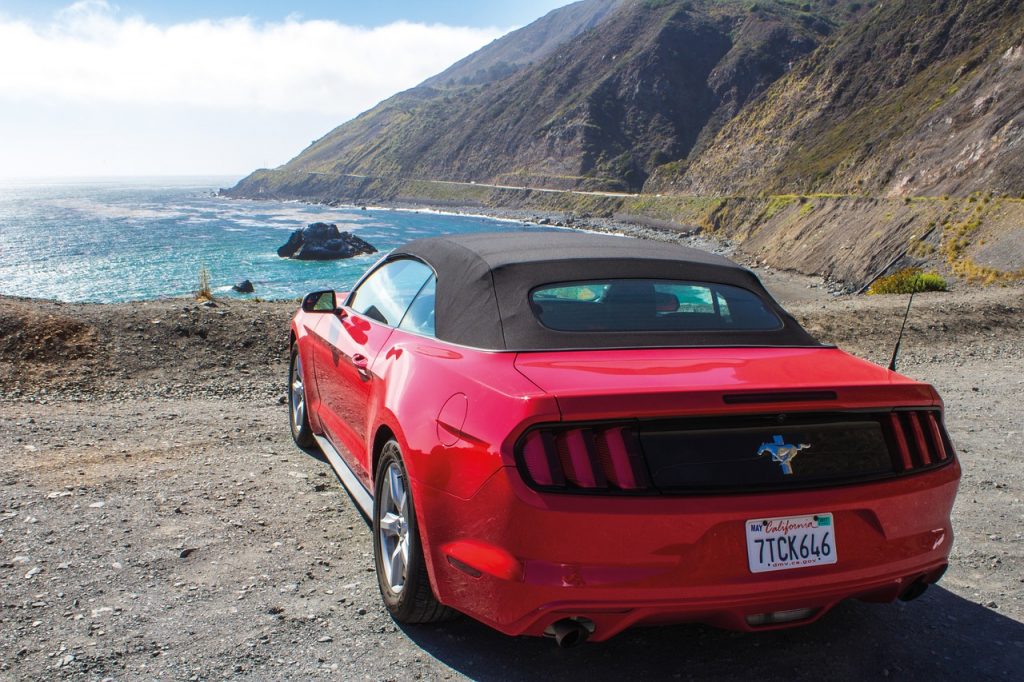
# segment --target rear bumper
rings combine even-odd
[[[736,630],[767,629],[784,625],[752,626],[747,617],[772,612],[808,609],[807,615],[789,625],[813,622],[841,600],[854,597],[875,601],[892,601],[917,580],[932,582],[942,575],[953,541],[950,516],[960,474],[957,462],[936,470],[875,483],[820,490],[720,496],[621,498],[598,496],[540,494],[526,487],[513,467],[500,469],[471,499],[463,500],[423,485],[416,486],[418,513],[433,584],[441,601],[509,635],[542,635],[549,624],[566,617],[584,617],[596,624],[593,640],[605,640],[633,624],[696,621]],[[744,523],[751,519],[806,515],[827,512],[834,514],[837,564],[754,574],[748,569]]]

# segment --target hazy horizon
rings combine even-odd
[[[97,175],[62,175],[40,176],[8,176],[0,175],[0,183],[22,183],[45,182],[84,183],[119,182],[132,181],[172,181],[177,180],[184,181],[211,180],[240,180],[255,169],[250,169],[244,172],[234,173],[207,173],[201,172],[169,174],[141,174],[131,175],[127,174]]]

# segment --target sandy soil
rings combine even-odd
[[[466,618],[438,627],[398,628],[381,607],[372,569],[370,532],[324,460],[291,444],[283,402],[287,321],[295,303],[224,303],[208,308],[183,300],[111,305],[77,305],[0,298],[0,679],[215,679],[238,676],[260,679],[591,679],[855,679],[889,677],[1018,679],[1024,659],[1024,416],[1024,289],[919,295],[904,341],[900,371],[935,384],[946,400],[950,430],[965,472],[954,518],[957,538],[950,569],[942,583],[914,603],[886,605],[845,603],[817,624],[797,630],[749,635],[690,625],[630,630],[609,642],[561,652],[548,640],[506,638]],[[781,273],[762,273],[768,285],[814,333],[875,361],[887,362],[906,298],[833,297],[822,283]]]

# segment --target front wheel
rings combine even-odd
[[[308,418],[306,396],[301,360],[298,350],[297,344],[293,344],[291,350],[289,380],[289,393],[288,397],[290,426],[293,439],[298,446],[305,448],[313,446],[315,442]]]
[[[441,604],[434,595],[428,577],[418,531],[410,486],[398,442],[391,440],[384,445],[377,470],[373,514],[374,556],[379,586],[385,606],[397,622],[409,624],[437,622],[451,618],[456,613]]]

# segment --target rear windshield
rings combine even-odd
[[[531,307],[541,324],[553,330],[607,332],[640,331],[768,331],[782,329],[783,322],[758,296],[748,290],[728,285],[686,281],[635,279],[608,279],[593,281],[553,283],[535,289],[530,293]]]

